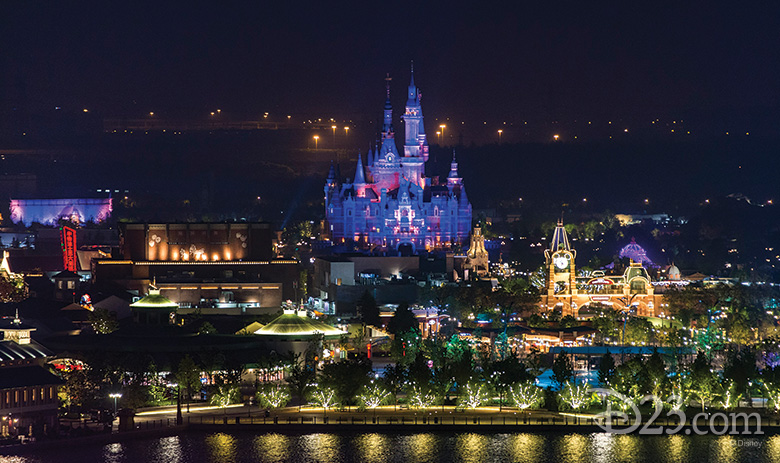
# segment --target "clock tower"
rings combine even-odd
[[[548,272],[547,277],[547,305],[550,310],[558,305],[562,306],[562,315],[572,315],[576,313],[576,308],[571,297],[577,295],[575,263],[576,251],[571,248],[565,228],[561,219],[557,225],[552,238],[549,249],[545,250],[545,258]]]

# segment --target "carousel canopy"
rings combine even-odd
[[[312,319],[307,316],[305,311],[285,310],[283,314],[254,332],[254,334],[261,335],[288,336],[292,335],[301,336],[312,335],[320,333],[326,336],[339,336],[347,333],[339,329],[317,320]]]

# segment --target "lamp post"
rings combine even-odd
[[[441,132],[442,146],[446,142],[445,133],[446,124],[441,124],[440,126]]]
[[[114,411],[115,417],[117,413],[117,400],[122,397],[122,394],[120,393],[111,393],[110,392],[109,397],[114,399],[115,410]]]
[[[436,133],[438,140],[439,145],[441,145],[441,131],[436,131]]]
[[[315,151],[319,150],[318,149],[318,143],[319,137],[320,136],[316,135],[312,138],[314,138],[315,144]]]
[[[336,131],[337,127],[336,125],[332,125],[331,127],[333,131],[333,147],[335,150],[336,146]]]
[[[180,426],[183,422],[181,403],[180,387],[178,383],[169,383],[168,386],[172,388],[176,387],[176,399],[177,409],[176,424]]]
[[[498,139],[500,145],[501,143],[501,142],[503,130],[499,129],[497,132],[498,134]]]
[[[345,132],[345,148],[348,147],[348,135],[350,127],[349,126],[345,126],[344,128]]]

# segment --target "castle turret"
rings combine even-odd
[[[356,196],[360,197],[364,197],[365,195],[366,184],[361,154],[359,153],[356,169],[356,172],[354,182],[353,181]]]

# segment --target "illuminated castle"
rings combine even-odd
[[[399,250],[405,246],[413,252],[425,249],[444,249],[464,243],[471,229],[472,211],[458,168],[454,152],[449,175],[444,184],[425,176],[425,163],[428,159],[428,145],[423,123],[420,90],[415,86],[412,68],[412,77],[408,89],[406,106],[403,118],[405,132],[403,155],[398,152],[395,141],[389,79],[387,78],[387,91],[380,147],[367,153],[367,165],[364,170],[362,155],[359,154],[353,182],[340,182],[332,165],[324,188],[326,215],[330,237],[336,243],[352,241],[360,247],[369,249],[382,248]]]

